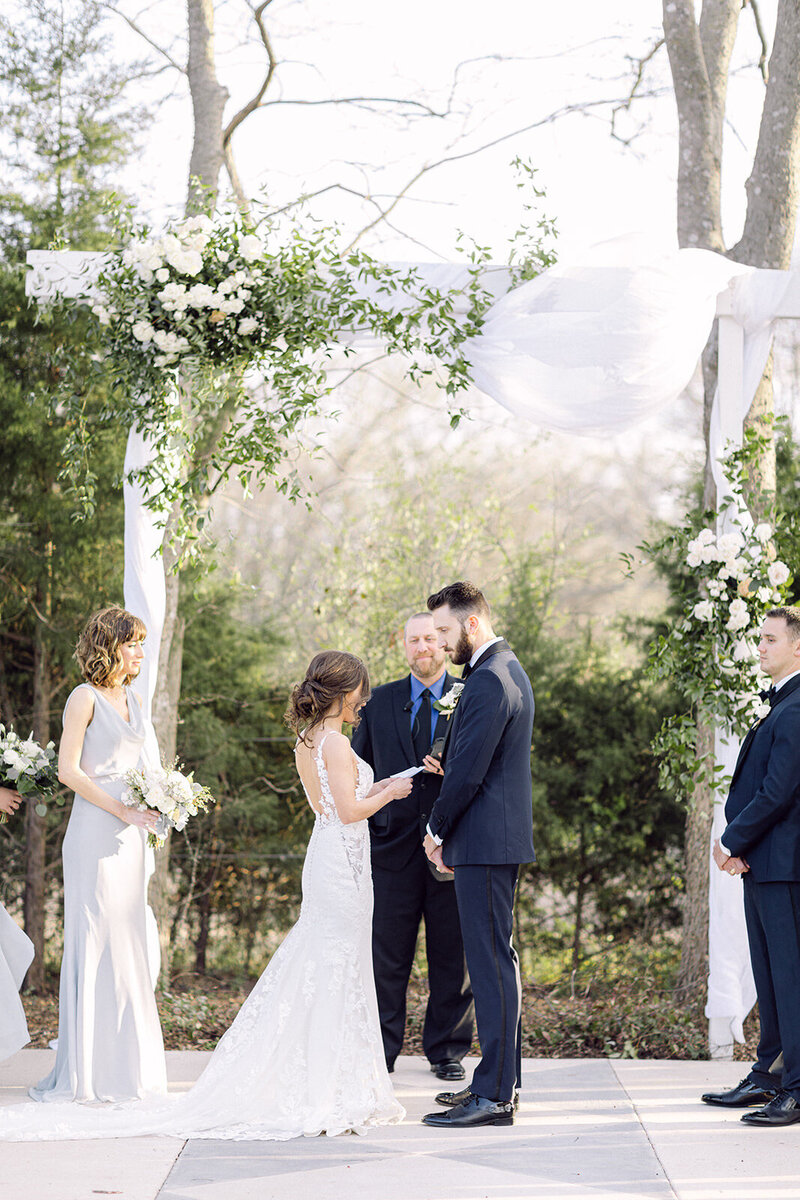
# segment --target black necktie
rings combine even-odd
[[[419,705],[415,717],[412,729],[412,738],[417,764],[421,764],[424,757],[428,754],[431,744],[431,692],[426,688],[422,691]]]

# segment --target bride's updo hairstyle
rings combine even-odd
[[[310,745],[310,734],[332,710],[337,716],[342,710],[345,696],[361,687],[363,700],[368,699],[370,688],[368,672],[362,660],[347,651],[327,650],[315,655],[308,667],[305,678],[293,688],[285,716],[286,723],[306,745]]]
[[[110,682],[122,666],[122,658],[119,647],[131,641],[143,641],[146,636],[146,628],[141,619],[119,606],[112,606],[95,613],[90,617],[78,640],[74,656],[77,661],[84,681],[96,687],[110,686]],[[126,675],[121,682],[126,686],[131,682],[131,676]]]

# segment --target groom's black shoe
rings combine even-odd
[[[745,1077],[740,1083],[730,1090],[720,1093],[707,1093],[700,1096],[703,1102],[714,1105],[732,1108],[766,1105],[774,1096],[775,1092],[764,1088],[760,1085],[752,1081],[749,1077]]]
[[[458,1059],[448,1058],[435,1063],[431,1063],[431,1071],[440,1079],[446,1081],[459,1081],[465,1079],[465,1069]]]
[[[435,1096],[435,1102],[446,1107],[451,1108],[461,1104],[473,1095],[468,1087],[458,1092],[444,1092],[440,1093]],[[512,1103],[515,1113],[519,1107],[519,1091],[515,1090]]]
[[[514,1109],[513,1102],[496,1102],[470,1093],[468,1098],[448,1111],[431,1113],[422,1117],[422,1123],[433,1127],[452,1128],[467,1128],[490,1125],[511,1126],[514,1122]]]
[[[739,1119],[744,1123],[752,1126],[767,1127],[782,1127],[800,1121],[800,1102],[787,1091],[780,1090],[765,1106],[745,1114]]]

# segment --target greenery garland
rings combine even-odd
[[[685,710],[665,720],[652,746],[660,762],[660,785],[689,799],[701,772],[722,791],[730,781],[713,762],[698,762],[696,743],[698,721],[706,721],[739,737],[769,709],[759,693],[770,682],[760,671],[757,652],[758,630],[768,609],[785,602],[793,579],[789,567],[776,556],[776,541],[780,531],[773,511],[765,521],[755,523],[745,498],[754,462],[763,449],[764,436],[748,430],[742,448],[729,451],[721,460],[730,493],[722,510],[727,531],[718,535],[716,513],[707,513],[700,527],[688,521],[656,542],[641,546],[649,560],[674,563],[679,581],[679,615],[667,632],[657,637],[650,647],[649,672],[652,678],[671,682],[686,703]]]

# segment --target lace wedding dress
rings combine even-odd
[[[45,1140],[156,1135],[190,1138],[283,1140],[299,1136],[332,1135],[400,1121],[406,1113],[395,1099],[385,1062],[380,1032],[371,955],[372,888],[367,820],[344,826],[337,814],[322,753],[324,737],[314,758],[320,782],[322,812],[317,813],[304,864],[300,916],[217,1047],[196,1085],[181,1097],[101,1108],[73,1104],[22,1104],[0,1108],[0,1138],[8,1140]],[[357,800],[363,800],[373,783],[372,769],[358,758]]]

